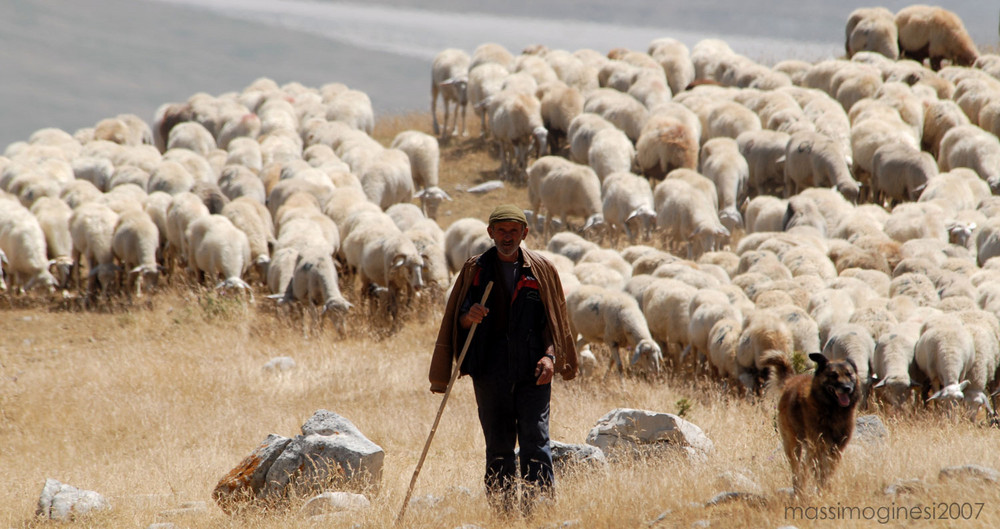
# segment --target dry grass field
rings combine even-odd
[[[0,490],[0,528],[61,527],[33,516],[46,477],[102,493],[114,508],[76,521],[72,527],[134,529],[168,521],[179,528],[392,528],[440,400],[429,392],[425,376],[442,308],[431,304],[420,309],[397,334],[385,337],[361,314],[352,314],[344,337],[328,326],[320,331],[277,312],[261,294],[253,304],[183,285],[172,285],[146,300],[87,312],[70,308],[72,303],[0,297],[0,470],[6,482]],[[459,380],[418,481],[403,527],[448,529],[471,523],[484,528],[623,528],[654,527],[1000,527],[1000,483],[939,481],[938,473],[944,467],[974,463],[1000,469],[1000,430],[926,410],[900,417],[881,414],[891,435],[883,445],[851,445],[828,490],[814,496],[792,500],[784,491],[792,482],[774,425],[774,400],[747,401],[730,395],[710,381],[669,374],[659,381],[612,377],[554,383],[552,438],[581,444],[598,418],[618,406],[677,413],[700,426],[716,445],[707,462],[690,462],[678,454],[614,462],[605,470],[578,468],[557,476],[557,500],[526,519],[497,519],[488,508],[482,490],[484,447],[469,379]],[[210,500],[216,482],[271,432],[290,437],[319,408],[345,415],[386,452],[383,483],[369,510],[352,518],[312,520],[294,509],[281,513],[227,516]],[[441,181],[455,201],[441,206],[442,227],[463,216],[485,218],[495,203],[511,201],[527,206],[525,189],[512,187],[479,197],[454,190],[495,178],[497,163],[477,140],[478,124],[470,115],[471,135],[443,146]],[[766,504],[737,502],[707,508],[704,503],[720,492],[738,490],[719,477],[730,470],[753,478]],[[398,130],[409,128],[429,129],[429,115],[383,118],[374,135],[386,145]],[[890,483],[915,478],[922,480],[926,488],[898,497],[882,492]],[[292,356],[298,367],[281,375],[265,372],[261,367],[275,356]],[[194,501],[207,502],[207,512],[167,518],[160,513]]]

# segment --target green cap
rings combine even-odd
[[[505,204],[496,207],[490,215],[489,220],[489,225],[492,225],[497,222],[514,221],[519,222],[526,226],[527,226],[527,220],[522,209],[513,204]]]

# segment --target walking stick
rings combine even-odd
[[[399,525],[403,518],[420,471],[428,453],[430,445],[435,434],[453,386],[459,375],[462,364],[478,324],[473,322],[457,361],[454,367],[436,416],[419,460],[413,474],[401,509],[394,524]],[[490,281],[487,285],[481,300],[480,304],[485,305],[494,283]]]

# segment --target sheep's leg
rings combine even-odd
[[[437,101],[439,89],[438,85],[432,81],[431,94],[432,96],[431,109],[433,128],[433,133],[437,136],[439,133],[439,124],[437,119],[436,108]]]
[[[456,109],[456,118],[460,108],[461,114],[461,134],[463,137],[468,135],[466,128],[466,111],[467,105],[462,105]]]
[[[449,127],[449,117],[451,114],[450,110],[452,105],[448,97],[442,94],[442,101],[444,109],[444,114],[442,128],[442,137],[448,137],[454,134],[453,127],[454,129],[454,118],[452,118],[452,123]]]

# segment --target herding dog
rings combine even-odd
[[[787,356],[780,354],[765,355],[764,364],[773,367],[772,383],[782,391],[778,405],[778,425],[784,451],[790,463],[795,494],[801,496],[809,471],[813,474],[817,487],[823,487],[839,463],[842,453],[852,436],[855,426],[855,410],[858,400],[857,367],[851,359],[831,361],[819,353],[812,353],[808,356],[816,365],[815,373],[790,376],[792,368]]]

